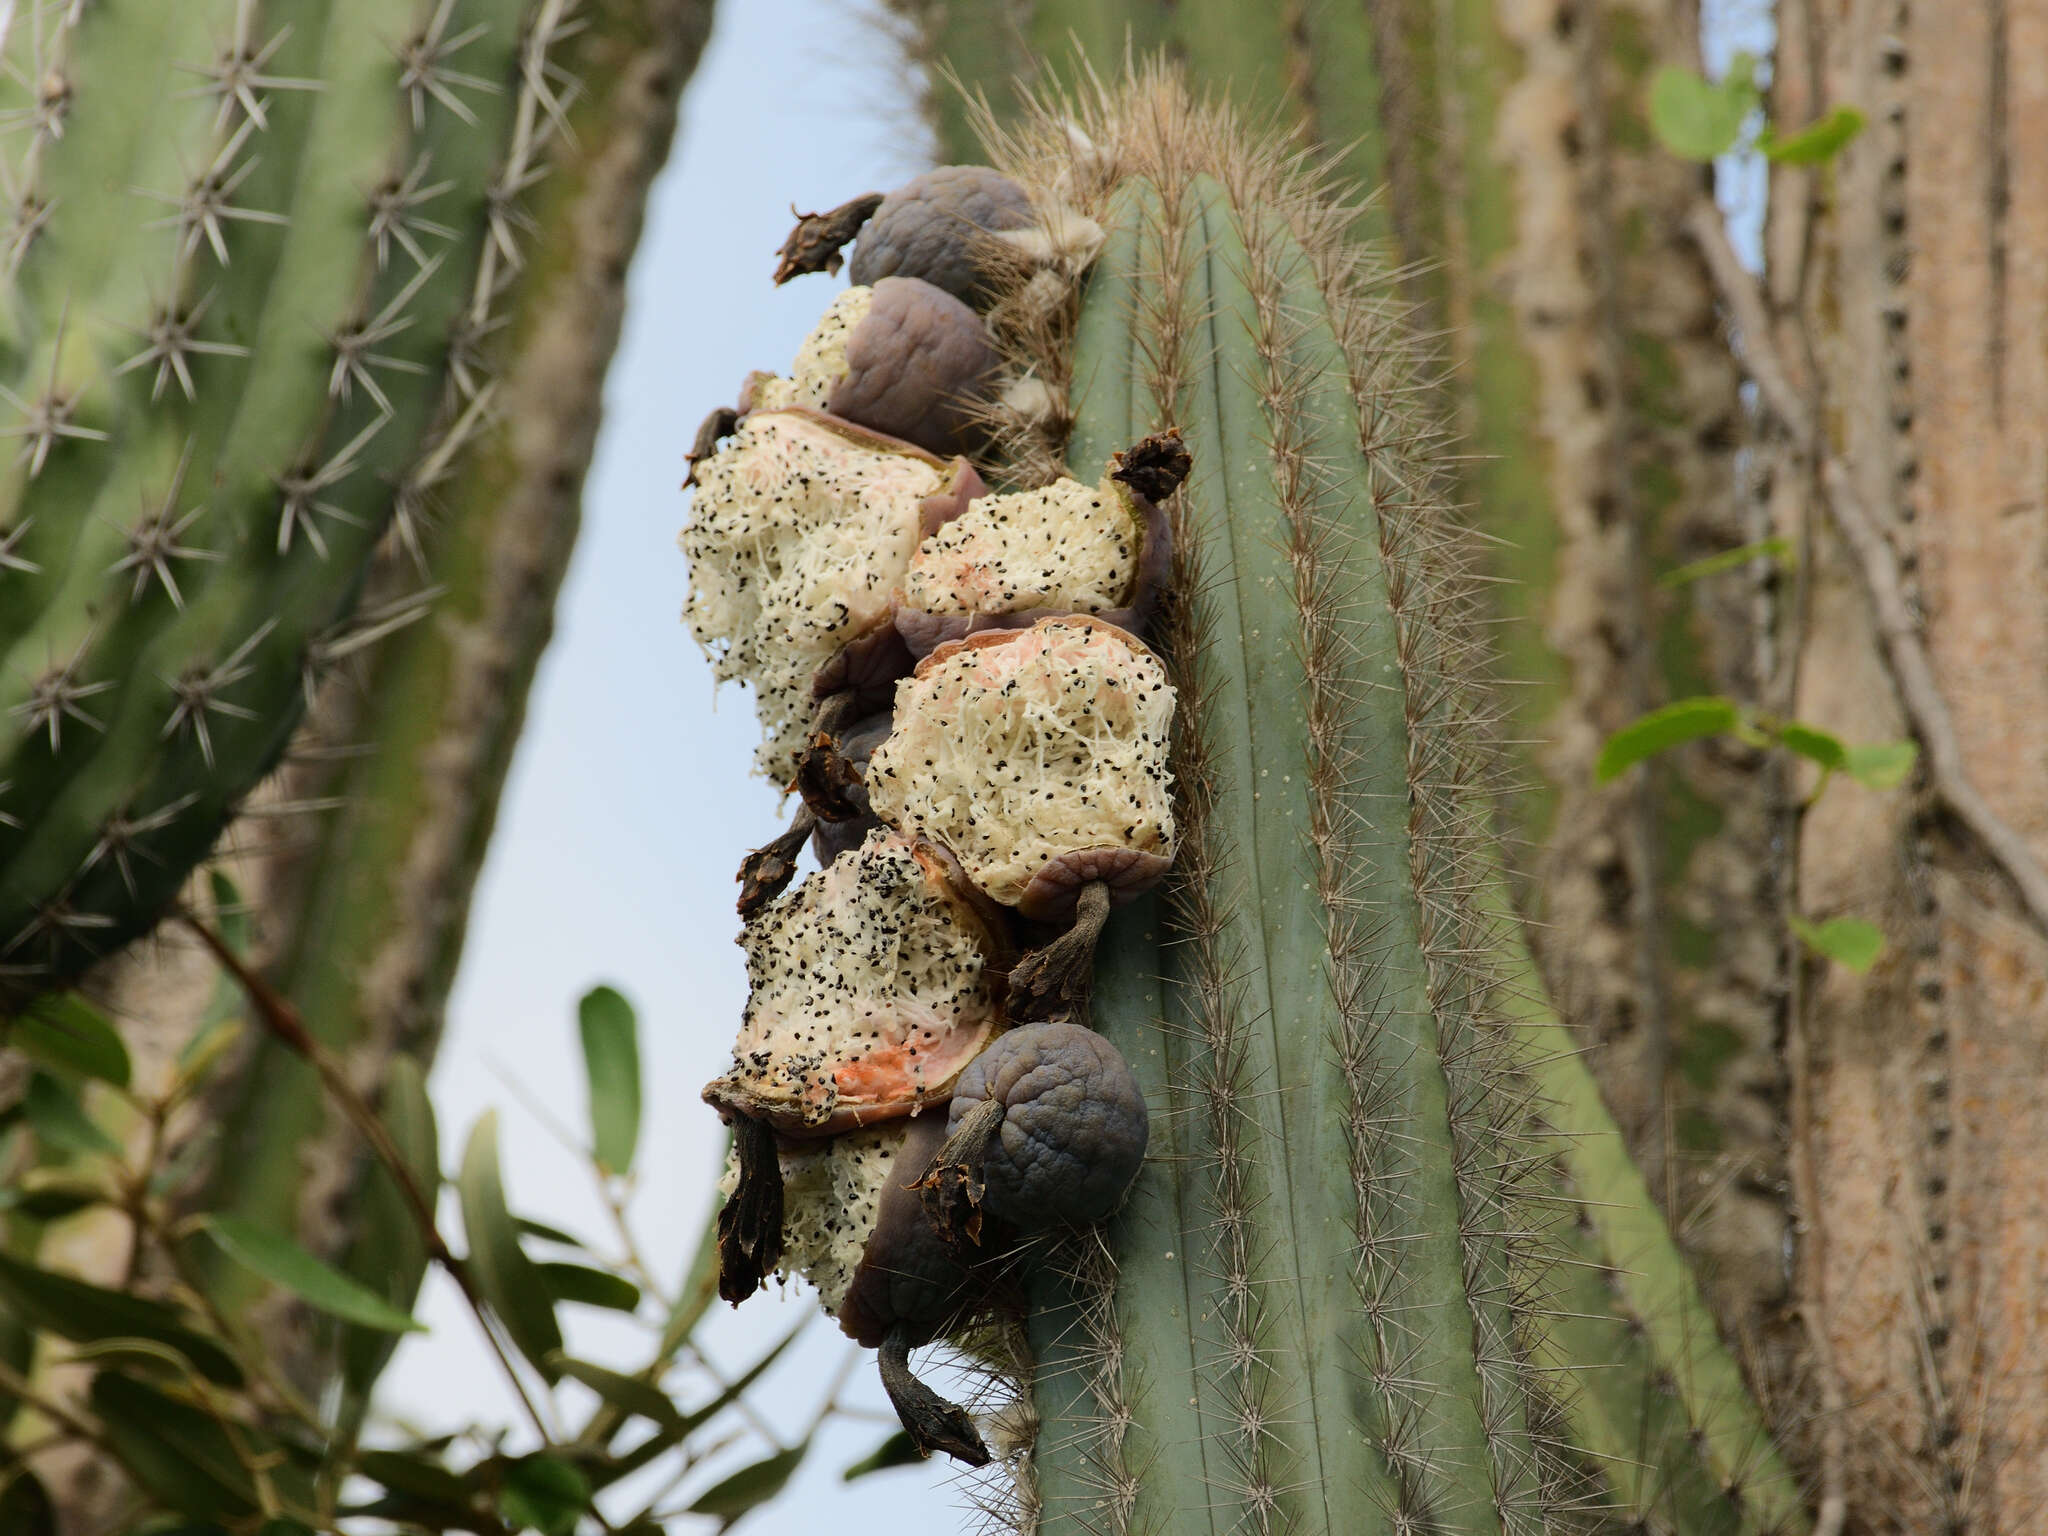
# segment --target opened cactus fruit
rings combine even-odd
[[[767,1120],[787,1136],[821,1136],[905,1114],[950,1095],[955,1078],[988,1041],[1001,1016],[994,980],[1006,946],[998,929],[966,893],[944,849],[879,828],[758,916],[742,935],[751,987],[731,1069],[705,1089],[706,1099],[724,1110]]]
[[[908,662],[892,624],[895,595],[921,538],[957,514],[984,487],[966,460],[943,461],[915,447],[805,408],[751,413],[727,442],[698,466],[690,520],[680,538],[692,572],[685,618],[721,681],[743,681],[753,688],[764,737],[755,769],[779,783],[788,782],[807,741],[820,674],[830,669],[826,691],[878,681],[878,704]]]
[[[914,277],[887,277],[842,291],[800,349],[788,379],[761,373],[749,377],[739,411],[806,406],[943,455],[972,450],[979,440],[978,418],[1000,362],[979,317],[956,297]]]
[[[1042,617],[1087,613],[1134,634],[1142,634],[1171,568],[1171,530],[1161,504],[1185,478],[1192,461],[1176,433],[1157,435],[1116,456],[1102,484],[1091,488],[1066,476],[1039,488],[982,497],[923,541],[910,563],[895,623],[913,654],[921,658],[940,644],[988,629],[1025,627]]]

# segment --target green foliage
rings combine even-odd
[[[117,1289],[0,1248],[0,1317],[23,1331],[0,1355],[0,1531],[42,1536],[51,1529],[47,1495],[17,1453],[36,1443],[80,1442],[113,1464],[136,1498],[124,1532],[245,1536],[334,1531],[345,1516],[377,1517],[414,1532],[652,1532],[700,1500],[726,1524],[777,1493],[838,1404],[824,1401],[798,1444],[754,1446],[743,1399],[800,1335],[793,1330],[729,1381],[695,1364],[710,1236],[673,1288],[660,1285],[639,1256],[621,1184],[611,1165],[588,1153],[584,1166],[617,1220],[618,1250],[608,1255],[545,1223],[512,1216],[497,1164],[498,1118],[487,1113],[468,1135],[457,1187],[471,1251],[457,1254],[431,1222],[441,1181],[436,1122],[418,1067],[403,1057],[384,1085],[362,1237],[340,1263],[310,1251],[292,1234],[229,1212],[176,1210],[162,1167],[169,1124],[208,1092],[217,1052],[179,1066],[155,1094],[136,1086],[117,1034],[81,1001],[43,1000],[28,1019],[39,1062],[27,1099],[0,1114],[0,1156],[12,1171],[0,1210],[15,1228],[89,1214],[133,1223],[133,1274]],[[526,1419],[520,1449],[506,1446],[508,1425],[472,1425],[465,1434],[362,1445],[369,1394],[399,1335],[426,1331],[413,1312],[422,1277],[436,1263],[456,1280]],[[249,1322],[224,1301],[228,1280],[195,1261],[216,1251],[228,1261],[233,1283],[303,1305],[341,1346],[343,1390],[334,1402],[303,1400]],[[643,1348],[628,1365],[600,1364],[563,1355],[553,1307],[566,1301],[609,1309],[643,1331]],[[362,1121],[373,1113],[275,995],[236,992],[236,1010],[313,1060],[340,1112]],[[637,1062],[636,1024],[623,1007],[605,1023],[604,1052]],[[568,1380],[596,1397],[572,1418],[547,1384]],[[618,1485],[649,1468],[660,1498],[637,1504]],[[530,1257],[529,1242],[574,1248],[577,1262]],[[528,1358],[524,1366],[498,1349],[501,1328]],[[608,1524],[600,1525],[595,1506],[609,1492]]]
[[[1675,155],[1706,162],[1735,148],[1740,132],[1761,101],[1754,79],[1755,61],[1748,54],[1737,54],[1721,81],[1709,81],[1689,70],[1671,66],[1661,67],[1652,78],[1649,95],[1649,121],[1660,142]]]
[[[1651,756],[1690,741],[1737,731],[1742,725],[1742,714],[1733,700],[1718,696],[1701,696],[1672,702],[1643,716],[1608,737],[1595,764],[1596,779],[1605,784]]]
[[[613,1174],[629,1174],[638,1137],[641,1113],[640,1074],[635,1016],[631,1005],[616,989],[602,985],[586,993],[579,1005],[579,1027],[589,1090],[589,1113],[596,1159]]]
[[[1852,107],[1839,105],[1820,120],[1784,137],[1767,126],[1758,137],[1757,148],[1773,163],[1797,165],[1816,165],[1830,161],[1867,126],[1864,114]]]
[[[1846,916],[1815,922],[1795,915],[1789,920],[1792,931],[1801,942],[1817,954],[1833,961],[1858,974],[1866,973],[1884,951],[1885,943],[1881,930],[1867,921]]]
[[[1759,121],[1762,99],[1755,80],[1755,62],[1748,54],[1737,54],[1720,81],[1709,81],[1690,70],[1668,65],[1658,70],[1651,82],[1648,101],[1651,128],[1666,149],[1681,157],[1704,162],[1741,148],[1745,128]],[[1806,166],[1830,163],[1865,128],[1865,114],[1845,104],[1803,128],[1782,136],[1767,122],[1756,128],[1751,146],[1773,163]]]
[[[1788,571],[1796,566],[1796,551],[1789,540],[1781,536],[1773,536],[1734,548],[1674,568],[1659,577],[1659,584],[1667,588],[1678,588],[1709,577],[1740,569],[1759,559],[1769,559]]]

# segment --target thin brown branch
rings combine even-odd
[[[1823,441],[1806,402],[1793,387],[1778,356],[1762,296],[1730,246],[1718,208],[1703,200],[1688,217],[1687,230],[1701,251],[1732,318],[1746,366],[1770,411],[1783,423],[1801,454],[1818,467],[1826,512],[1862,575],[1891,674],[1910,724],[1923,749],[1932,789],[2010,882],[2036,927],[2048,935],[2048,874],[2024,839],[1996,813],[1970,780],[1955,729],[1918,624],[1907,601],[1892,549],[1857,493],[1848,469]]]
[[[258,1019],[272,1036],[313,1066],[326,1089],[393,1177],[414,1217],[431,1258],[454,1279],[538,1436],[546,1443],[554,1439],[490,1320],[489,1312],[464,1262],[450,1249],[440,1233],[431,1205],[380,1118],[348,1077],[340,1062],[307,1030],[295,1007],[262,976],[249,968],[219,934],[189,910],[178,915],[236,981],[250,1001]]]

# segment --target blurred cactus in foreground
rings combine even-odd
[[[21,5],[7,39],[9,301],[0,322],[0,372],[18,451],[0,476],[0,703],[8,724],[0,782],[0,1002],[65,982],[152,925],[260,779],[276,765],[324,671],[423,609],[421,593],[359,608],[380,543],[424,559],[430,513],[492,417],[504,359],[494,342],[533,238],[524,204],[577,88],[552,51],[596,18],[571,0],[377,0],[373,4],[113,1],[102,5]]]

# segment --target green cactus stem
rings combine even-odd
[[[1067,108],[1095,149],[1078,155],[1058,114],[995,140],[997,164],[1037,190],[1060,188],[1109,235],[1077,311],[1022,339],[1020,360],[1072,385],[1067,461],[1079,475],[1144,433],[1179,426],[1196,467],[1174,507],[1177,580],[1157,632],[1184,702],[1174,728],[1182,851],[1163,889],[1110,916],[1097,959],[1094,1021],[1137,1071],[1151,1107],[1155,1146],[1128,1205],[1074,1265],[1042,1275],[1032,1327],[1039,1427],[1027,1516],[1043,1531],[1234,1530],[1520,1533],[1612,1520],[1683,1532],[1796,1531],[1804,1517],[1644,1193],[1612,1135],[1579,1157],[1572,1138],[1606,1123],[1552,1023],[1516,998],[1530,972],[1497,896],[1471,545],[1440,501],[1441,439],[1418,414],[1414,354],[1382,270],[1346,237],[1352,218],[1225,110],[1197,109],[1164,75],[1147,73],[1118,93]],[[1656,1267],[1654,1283],[1620,1282],[1641,1326],[1599,1293],[1630,1260]],[[1716,1369],[1679,1369],[1688,1350]]]
[[[8,181],[15,217],[0,364],[17,452],[0,473],[0,951],[0,1003],[67,981],[153,924],[285,747],[324,669],[419,604],[355,616],[373,554],[390,538],[417,549],[425,501],[489,419],[491,381],[480,361],[500,299],[520,267],[521,206],[561,100],[515,88],[545,64],[568,0],[109,0],[90,6],[25,6],[7,41]]]

